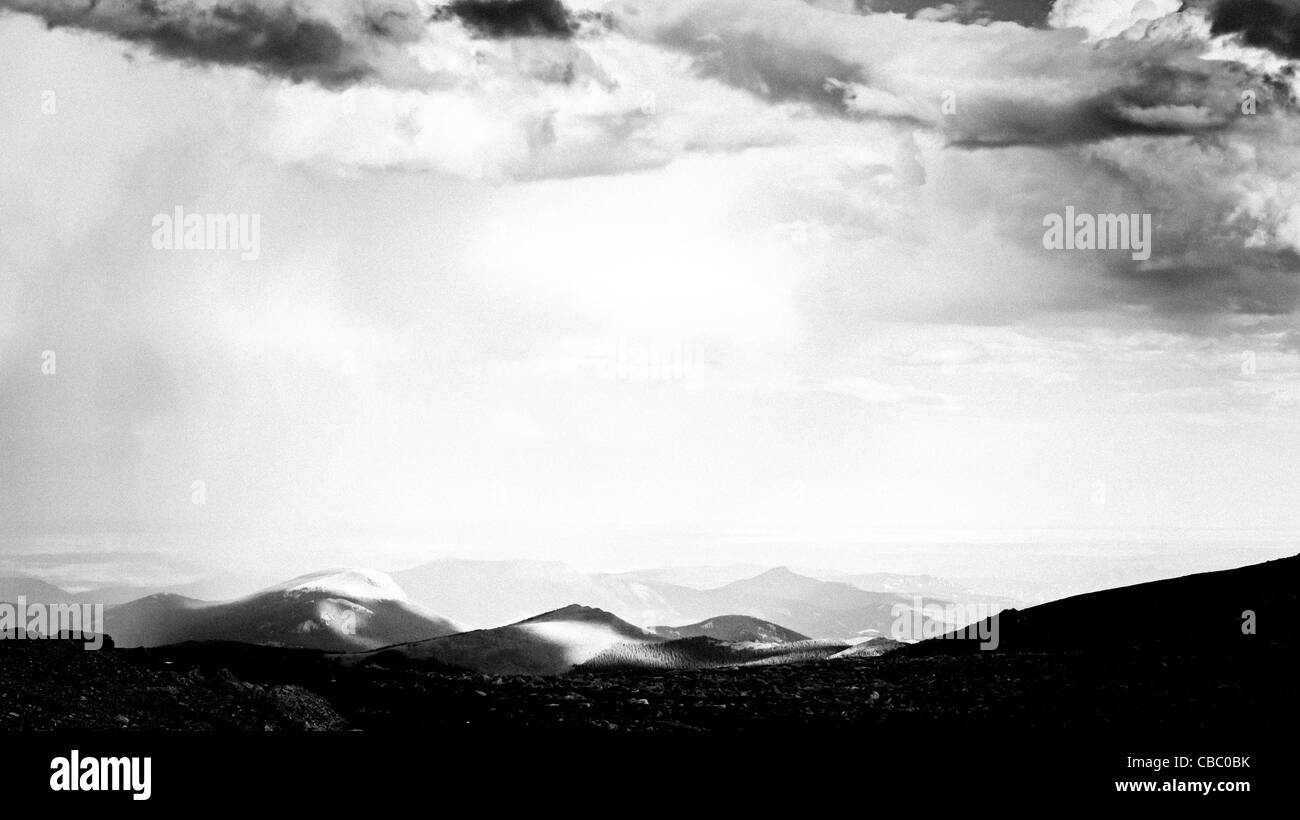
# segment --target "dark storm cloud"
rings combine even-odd
[[[103,34],[146,47],[162,57],[204,64],[242,66],[296,82],[311,81],[330,88],[346,86],[385,75],[385,63],[394,58],[384,47],[418,38],[414,8],[394,5],[358,10],[356,18],[347,25],[306,14],[293,4],[262,4],[251,1],[220,3],[205,6],[146,0],[36,3],[29,0],[0,0],[0,8],[38,16],[51,28],[74,28]]]
[[[1242,41],[1248,45],[1267,49],[1279,55],[1292,58],[1300,58],[1300,0],[1220,0],[1211,7],[1213,35],[1241,34]]]
[[[54,0],[0,0],[0,9],[39,17],[49,28],[71,28],[103,34],[147,48],[161,57],[208,65],[242,66],[295,82],[308,81],[333,89],[370,81],[396,87],[419,87],[436,83],[401,47],[425,37],[427,23],[455,19],[476,35],[492,38],[529,37],[568,38],[575,29],[575,21],[559,0],[454,0],[428,15],[411,0],[363,3],[299,4],[282,0],[218,0],[206,3],[188,3],[175,0]]]
[[[768,103],[778,104],[793,103],[807,105],[823,117],[857,117],[853,106],[862,89],[871,89],[872,78],[866,66],[822,49],[773,39],[760,32],[738,31],[722,37],[703,30],[690,19],[657,32],[655,38],[659,46],[691,56],[694,74],[746,92]],[[917,126],[927,125],[923,116],[902,109],[898,108],[875,116]]]
[[[1025,99],[996,98],[977,100],[966,107],[969,114],[952,122],[952,144],[964,147],[1000,147],[1020,145],[1048,146],[1091,143],[1113,138],[1133,136],[1170,136],[1211,133],[1229,128],[1235,120],[1241,89],[1252,83],[1248,72],[1234,64],[1225,64],[1210,70],[1159,65],[1139,67],[1126,82],[1081,100]]]
[[[1292,250],[1244,250],[1240,248],[1222,248],[1217,253],[1212,249],[1199,248],[1179,258],[1155,259],[1151,265],[1124,265],[1113,269],[1113,275],[1125,284],[1136,302],[1150,305],[1162,314],[1178,316],[1209,316],[1222,314],[1287,315],[1300,308],[1300,257]]]
[[[1048,146],[1093,143],[1117,137],[1200,134],[1227,128],[1234,122],[1242,88],[1253,81],[1247,70],[1234,63],[1209,65],[1168,45],[1115,44],[1103,52],[1079,51],[1074,34],[1042,33],[1043,40],[1025,40],[1020,48],[1008,37],[998,69],[1007,78],[995,89],[960,90],[957,116],[940,116],[940,88],[921,96],[910,89],[897,96],[889,90],[910,77],[877,78],[878,71],[843,48],[843,35],[836,31],[820,39],[803,32],[792,36],[778,29],[719,31],[689,16],[652,33],[659,45],[691,55],[698,74],[746,91],[771,103],[803,103],[831,116],[885,119],[933,127],[946,133],[952,145],[968,147]],[[1043,77],[1086,73],[1091,83],[1071,83],[1059,93],[1030,94],[1019,91]],[[951,79],[959,90],[964,79],[958,72]],[[1075,90],[1097,85],[1090,95]]]
[[[439,16],[452,16],[458,19],[470,30],[482,36],[494,38],[519,37],[568,37],[574,32],[573,22],[562,3],[557,0],[455,0],[439,10]]]

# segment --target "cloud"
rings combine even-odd
[[[1294,0],[1220,0],[1211,6],[1212,24],[1212,33],[1216,35],[1239,34],[1246,45],[1263,48],[1286,57],[1300,58],[1300,4]]]
[[[0,0],[0,8],[40,17],[50,28],[73,28],[94,32],[146,47],[160,57],[210,65],[244,66],[295,82],[308,81],[335,88],[372,80],[401,85],[418,85],[427,79],[401,47],[420,39],[422,28],[421,16],[415,3],[398,0],[355,5],[337,0],[320,4],[309,14],[293,3],[226,0],[180,3],[173,0],[56,0],[47,3],[30,0]]]
[[[757,4],[735,0],[630,0],[569,11],[556,0],[458,0],[442,7],[398,0],[369,5],[338,0],[306,8],[279,2],[154,3],[123,0],[115,3],[41,5],[46,22],[109,33],[179,59],[250,67],[292,81],[265,88],[250,136],[258,150],[283,163],[322,166],[341,171],[427,171],[495,182],[614,175],[663,167],[683,157],[756,148],[784,150],[800,181],[787,192],[792,209],[770,215],[769,224],[813,226],[823,285],[870,312],[922,318],[1001,322],[1034,310],[1137,304],[1172,317],[1291,310],[1300,237],[1299,126],[1278,100],[1286,93],[1274,76],[1233,60],[1205,58],[1213,46],[1202,8],[1177,13],[1167,1],[1063,0],[1052,7],[1051,30],[998,21],[980,25],[908,19],[898,14],[842,14],[790,0]],[[1151,262],[1041,258],[1041,219],[1071,203],[1090,212],[1155,212],[1158,236]],[[862,286],[850,260],[874,256],[895,269]],[[952,272],[949,244],[992,259]],[[842,145],[876,140],[875,156],[845,163]],[[1258,89],[1263,107],[1257,117],[1240,116],[1241,89]],[[1021,284],[1036,267],[1053,271],[1051,289]],[[7,7],[37,13],[34,2],[0,0]],[[942,284],[916,288],[918,275]]]
[[[1055,28],[1083,28],[1094,38],[1116,37],[1137,26],[1152,22],[1178,12],[1182,6],[1181,0],[1055,0],[1048,16],[1048,24]]]
[[[955,2],[943,2],[939,0],[840,0],[842,6],[837,10],[864,13],[895,13],[919,20],[938,20],[983,25],[996,21],[1014,22],[1027,27],[1044,27],[1050,7],[1050,0],[959,0]],[[814,5],[835,7],[837,0],[807,0]]]
[[[475,32],[488,37],[517,37],[536,36],[569,37],[575,32],[575,25],[562,3],[557,0],[455,0],[438,10],[458,19]]]
[[[265,50],[247,14],[226,20],[200,1],[173,44],[136,3],[75,8],[90,24],[43,33],[33,15],[0,19],[0,70],[20,104],[4,107],[4,211],[22,215],[22,230],[0,231],[0,250],[22,263],[0,281],[0,421],[17,435],[0,465],[5,520],[99,519],[250,522],[246,549],[310,542],[339,523],[396,523],[423,533],[455,526],[466,508],[533,529],[532,508],[583,512],[582,483],[601,477],[643,500],[638,486],[679,486],[686,505],[644,500],[609,517],[656,521],[657,510],[697,504],[721,521],[738,519],[753,476],[819,471],[858,502],[908,482],[960,500],[982,486],[971,521],[996,523],[997,498],[1098,477],[1186,475],[1212,489],[1192,501],[1218,515],[1219,466],[1239,462],[1243,495],[1288,474],[1295,436],[1207,436],[1202,447],[1169,448],[1169,411],[1233,421],[1224,408],[1295,426],[1300,220],[1300,131],[1281,84],[1284,58],[1241,64],[1245,46],[1211,42],[1205,17],[1185,12],[1108,37],[1004,23],[933,22],[894,14],[838,14],[788,1],[619,4],[593,17],[595,0],[567,4],[570,25],[474,22],[423,3],[224,4],[321,27],[321,46]],[[247,267],[223,256],[155,254],[148,244],[150,215],[176,205],[264,215],[265,257]],[[1157,232],[1151,261],[1042,248],[1042,216],[1070,205],[1092,212],[1152,212]],[[536,362],[617,357],[611,338],[700,345],[707,365],[678,380],[557,377]],[[513,511],[474,491],[507,474],[538,502]],[[59,93],[57,116],[33,116],[44,88]],[[1285,510],[1294,481],[1252,508]],[[1258,115],[1240,113],[1240,89],[1260,91]],[[192,480],[208,481],[210,507],[190,504]],[[43,350],[58,350],[58,376],[39,372]],[[1258,376],[1243,378],[1241,353],[1258,353]],[[922,522],[934,506],[921,491],[911,500]],[[123,61],[121,45],[162,58]],[[1054,489],[1039,500],[1048,514],[1062,505]]]
[[[1284,315],[1292,313],[1300,304],[1300,259],[1292,251],[1206,254],[1199,250],[1193,258],[1180,258],[1172,254],[1158,264],[1117,269],[1131,286],[1134,295],[1166,314],[1184,316],[1210,316],[1228,313],[1256,315]]]
[[[437,6],[411,0],[362,3],[334,0],[307,8],[284,0],[119,0],[111,3],[0,1],[0,7],[36,15],[52,26],[81,28],[141,44],[162,57],[212,65],[245,66],[271,76],[339,91],[358,83],[394,92],[374,108],[396,112],[361,124],[334,123],[320,143],[340,145],[341,162],[369,167],[427,169],[478,176],[518,178],[614,173],[661,165],[689,152],[746,148],[792,137],[808,114],[852,121],[876,119],[935,131],[956,147],[1069,146],[1131,136],[1163,137],[1231,130],[1240,91],[1257,75],[1236,62],[1202,60],[1207,44],[1195,28],[1167,27],[1091,48],[1077,29],[1054,31],[1001,22],[975,26],[881,14],[838,14],[792,0],[767,3],[633,0],[571,12],[558,0],[460,0]],[[1095,37],[1134,29],[1137,21],[1175,19],[1167,0],[1060,0],[1052,9],[1052,25],[1083,26]],[[486,134],[480,162],[442,153],[439,120],[459,123],[464,134]],[[715,110],[745,111],[719,140]],[[774,110],[764,115],[726,93],[739,92]],[[775,136],[773,124],[785,120],[787,136]]]
[[[927,409],[948,410],[955,409],[956,403],[952,398],[940,392],[888,383],[865,377],[845,377],[832,380],[826,384],[814,385],[812,389],[825,390],[851,397],[871,407],[902,407],[910,409]]]
[[[441,6],[418,0],[329,0],[305,5],[287,0],[103,0],[0,0],[0,8],[41,18],[50,28],[70,28],[93,32],[143,46],[159,57],[206,65],[240,66],[294,82],[311,82],[334,90],[366,82],[397,88],[442,88],[457,81],[419,59],[420,46],[438,39],[437,31],[449,23],[458,23],[478,37],[496,39],[543,37],[568,38],[578,30],[580,19],[592,20],[592,14],[571,15],[559,0],[456,0]]]
[[[459,80],[446,88],[405,90],[363,85],[340,94],[308,84],[274,89],[252,136],[259,148],[284,162],[323,166],[343,173],[386,170],[425,171],[496,181],[613,175],[661,167],[681,157],[780,144],[794,139],[787,117],[740,92],[681,75],[674,56],[621,36],[482,40],[456,25],[442,24],[421,45],[420,59]]]
[[[1213,115],[1190,120],[1150,112],[1226,109],[1242,81],[1226,63],[1207,69],[1196,51],[1180,42],[1115,43],[1102,50],[1080,48],[1078,33],[1030,29],[1008,23],[974,26],[906,19],[892,14],[848,15],[829,13],[792,0],[763,4],[716,2],[615,3],[603,11],[570,13],[558,0],[458,0],[440,7],[408,0],[359,3],[336,0],[308,8],[283,0],[121,0],[106,2],[0,0],[0,7],[38,16],[51,26],[84,29],[142,45],[161,57],[210,65],[245,66],[271,76],[338,89],[361,83],[431,92],[464,91],[501,107],[515,102],[514,90],[538,81],[573,87],[610,69],[594,67],[590,55],[627,34],[657,48],[690,55],[694,76],[744,91],[769,104],[802,104],[828,116],[887,118],[938,129],[958,145],[993,146],[1086,142],[1133,134],[1172,134],[1221,126]],[[1062,0],[1053,8],[1053,24],[1085,23],[1093,33],[1113,30],[1118,8],[1126,27],[1137,13],[1164,17],[1166,0],[1127,4],[1118,0]],[[574,42],[568,49],[526,48],[519,43],[540,38]],[[954,93],[960,110],[956,116],[943,116],[939,97]],[[587,96],[578,92],[558,112],[561,116],[586,106]],[[502,40],[515,44],[499,58],[481,40]],[[452,20],[472,34],[471,42],[461,43],[448,27]]]
[[[782,116],[738,92],[722,89],[680,72],[677,55],[609,31],[603,17],[591,9],[566,10],[559,0],[462,0],[439,6],[413,0],[334,0],[306,6],[282,0],[125,0],[89,4],[67,0],[46,5],[29,0],[0,0],[0,8],[32,15],[52,27],[93,32],[143,46],[156,56],[192,65],[247,68],[278,81],[264,86],[260,99],[245,102],[264,113],[253,129],[256,149],[284,162],[317,164],[342,172],[389,170],[424,171],[495,181],[617,174],[659,167],[687,153],[737,150],[789,140]]]
[[[822,113],[852,118],[870,116],[904,120],[939,131],[961,146],[1060,145],[1091,142],[1132,135],[1173,135],[1227,126],[1247,73],[1240,65],[1200,60],[1208,43],[1178,38],[1110,41],[1101,49],[1086,46],[1078,30],[1043,31],[1006,23],[978,26],[905,19],[896,15],[845,16],[825,13],[801,3],[672,2],[647,4],[634,1],[613,5],[609,11],[618,31],[690,55],[696,73],[750,93],[771,104],[802,104]],[[1191,118],[1170,113],[1195,109],[1216,113]],[[955,113],[941,110],[946,95],[956,102]]]

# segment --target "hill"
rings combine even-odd
[[[665,624],[694,624],[724,613],[747,616],[777,624],[802,635],[831,640],[856,640],[890,632],[894,605],[915,606],[915,595],[898,592],[872,592],[844,582],[819,580],[784,568],[772,569],[716,587],[703,589],[664,581],[658,577],[677,577],[675,573],[646,571],[621,574],[583,574],[561,563],[532,561],[474,561],[443,559],[394,574],[394,580],[410,593],[410,598],[462,624],[488,628],[517,622],[535,612],[556,609],[577,600],[608,612],[627,622],[650,629]],[[944,604],[948,601],[924,595],[925,604]],[[729,568],[732,575],[747,568]]]
[[[689,621],[703,620],[722,612],[747,616],[783,626],[799,634],[827,640],[852,640],[890,634],[896,611],[909,612],[915,605],[915,597],[892,593],[869,592],[845,583],[819,580],[793,572],[785,568],[775,568],[751,578],[730,583],[715,589],[698,590],[663,584],[648,583],[655,593]],[[947,602],[928,600],[924,604],[942,604]],[[930,616],[923,616],[923,622],[931,622]]]
[[[675,627],[661,626],[653,628],[654,633],[669,639],[704,637],[726,642],[789,643],[808,640],[806,636],[770,622],[744,615],[728,615],[711,618],[694,624]]]
[[[107,609],[106,628],[121,647],[152,646],[182,642],[218,640],[339,651],[367,650],[382,646],[459,632],[457,625],[407,601],[404,593],[389,576],[369,570],[333,570],[304,575],[238,600],[221,603],[206,602],[174,594],[158,594]]]
[[[569,605],[513,624],[391,646],[359,657],[356,662],[403,666],[412,665],[466,669],[486,674],[504,675],[509,674],[547,675],[561,674],[599,655],[617,644],[631,645],[662,642],[661,638],[638,628],[603,610],[577,605]]]
[[[1158,650],[1162,652],[1199,650],[1208,647],[1226,647],[1234,650],[1295,645],[1300,634],[1297,605],[1300,594],[1300,555],[1239,568],[1196,574],[1084,594],[1020,610],[1007,610],[981,622],[985,634],[997,634],[997,652],[1092,651]],[[964,630],[914,644],[900,651],[910,656],[980,652],[981,639]],[[1247,634],[1245,613],[1252,613],[1256,634]]]
[[[647,584],[635,579],[582,573],[562,563],[542,561],[489,561],[454,559],[441,559],[393,574],[393,579],[410,594],[410,599],[437,611],[459,623],[478,628],[490,628],[518,622],[536,613],[562,608],[576,601],[610,612],[631,623],[646,625],[674,621],[678,613]]]
[[[15,603],[20,596],[29,602],[52,603],[77,603],[77,596],[47,582],[24,576],[0,577],[0,602]]]
[[[703,636],[667,640],[660,643],[616,643],[578,667],[584,671],[653,669],[670,670],[697,670],[724,667],[736,667],[798,663],[820,660],[833,656],[845,649],[843,644],[808,639],[785,643],[726,642]]]
[[[904,642],[882,637],[877,637],[854,645],[830,656],[835,659],[864,658],[877,657],[908,645]]]

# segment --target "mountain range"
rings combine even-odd
[[[591,669],[667,668],[692,669],[801,661],[829,657],[848,648],[842,643],[809,640],[782,627],[741,616],[723,616],[711,620],[714,626],[693,625],[681,631],[693,633],[685,636],[657,634],[635,626],[604,610],[572,604],[513,624],[408,643],[339,659],[348,665],[369,664],[403,668],[464,669],[490,675],[559,675],[580,667]],[[761,633],[777,639],[770,641],[754,641]],[[712,637],[708,632],[727,637]]]
[[[360,651],[458,634],[482,634],[506,624],[515,629],[492,638],[560,629],[540,613],[570,612],[574,603],[603,612],[654,640],[704,638],[727,643],[796,643],[810,639],[849,643],[888,634],[898,607],[909,612],[921,590],[938,588],[936,580],[917,576],[880,576],[877,580],[894,588],[880,592],[861,588],[864,577],[825,581],[779,567],[703,589],[659,579],[673,577],[710,581],[750,571],[752,567],[708,567],[612,574],[587,574],[557,562],[442,559],[389,575],[373,570],[350,569],[319,571],[224,600],[208,600],[176,590],[217,592],[239,587],[241,575],[233,574],[120,600],[140,588],[120,586],[74,594],[29,577],[0,579],[0,600],[106,603],[106,629],[121,646],[154,646],[185,641],[219,640],[320,649],[335,652]],[[575,663],[584,650],[575,649],[578,655],[540,664],[546,668]],[[437,648],[447,654],[477,638],[463,638]],[[944,590],[974,597],[950,585]],[[906,590],[908,578],[915,581],[915,590]],[[931,596],[927,604],[945,602]]]
[[[630,623],[653,629],[662,625],[695,623],[722,615],[743,615],[779,624],[798,633],[818,639],[854,641],[889,633],[894,605],[913,607],[916,592],[873,592],[845,582],[820,580],[780,567],[712,588],[696,588],[654,579],[656,573],[585,574],[559,563],[445,559],[393,574],[394,580],[408,592],[411,599],[459,623],[487,627],[518,621],[540,611],[549,611],[577,602],[603,609]],[[925,604],[943,604],[951,601],[925,596]]]
[[[662,626],[654,628],[653,632],[662,637],[672,639],[705,637],[726,642],[746,642],[783,644],[809,640],[806,636],[773,623],[749,616],[736,615],[714,617],[698,623],[675,627]]]
[[[819,639],[759,642],[718,638],[801,638],[778,621],[721,615],[658,634],[594,607],[566,606],[495,628],[438,635],[447,625],[435,620],[432,635],[372,648],[400,636],[412,605],[383,573],[342,570],[303,576],[224,604],[187,603],[196,613],[184,633],[201,638],[157,647],[84,652],[78,641],[0,640],[0,687],[10,695],[0,715],[0,729],[367,728],[443,733],[460,729],[761,729],[808,727],[862,730],[862,737],[889,724],[924,733],[943,725],[959,725],[977,733],[1028,725],[1073,736],[1089,728],[1150,727],[1154,737],[1183,726],[1202,738],[1208,726],[1236,732],[1244,725],[1275,732],[1298,695],[1290,669],[1297,648],[1300,556],[1260,564],[1119,588],[1002,613],[983,623],[1001,632],[997,650],[979,651],[979,640],[941,637],[903,646],[885,637],[847,644]],[[790,594],[808,582],[776,573],[755,584],[768,593]],[[334,633],[344,618],[320,608],[325,601],[355,613],[347,601],[374,614]],[[287,647],[307,635],[333,651]],[[168,612],[176,602],[163,595],[153,605]],[[210,640],[216,634],[238,635],[236,640]],[[0,594],[11,595],[19,586],[4,584]]]
[[[662,638],[646,632],[602,610],[578,605],[571,605],[504,626],[471,631],[391,646],[354,661],[362,663],[376,661],[399,664],[462,668],[495,675],[514,674],[551,675],[565,672],[620,644],[632,645],[662,642]]]

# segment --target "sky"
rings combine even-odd
[[[869,572],[910,544],[985,545],[1036,543],[1270,544],[1291,553],[1300,527],[1300,331],[1299,2],[1071,0],[928,3],[917,0],[491,0],[286,3],[282,0],[0,0],[0,557],[110,553],[166,552],[172,564],[305,571],[332,564],[400,566],[441,555],[544,558],[603,568],[747,561],[828,565]],[[1151,254],[1044,247],[1044,218],[1071,213],[1151,215]],[[256,260],[232,250],[155,248],[155,218],[183,211],[258,217]]]

